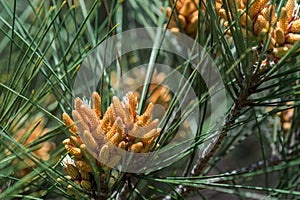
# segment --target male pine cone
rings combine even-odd
[[[276,12],[276,4],[270,2],[270,0],[253,0],[249,1],[243,0],[227,0],[229,1],[216,0],[216,9],[218,14],[224,22],[225,27],[229,27],[233,21],[239,22],[244,36],[246,38],[263,40],[264,45],[269,38],[268,50],[275,60],[284,56],[300,38],[300,21],[299,16],[297,16],[298,7],[294,0],[287,0],[285,6],[281,7],[278,15]],[[228,30],[227,34],[231,34],[231,30]]]
[[[152,113],[153,105],[151,102],[145,111],[142,115],[138,115],[136,109],[138,104],[137,99],[132,92],[127,94],[125,102],[121,102],[118,97],[113,97],[111,105],[107,109],[102,118],[102,108],[101,99],[98,93],[94,92],[92,95],[92,109],[79,98],[75,98],[75,108],[72,112],[73,119],[67,114],[63,112],[63,120],[66,127],[68,127],[72,135],[63,141],[66,149],[73,157],[75,163],[65,163],[65,170],[69,175],[71,180],[80,181],[81,188],[88,189],[93,187],[88,184],[94,181],[88,176],[80,178],[93,172],[92,167],[88,164],[92,162],[105,169],[105,165],[109,166],[113,166],[117,164],[121,157],[113,152],[113,145],[124,150],[139,153],[150,151],[154,144],[155,139],[160,135],[160,128],[157,128],[158,120],[152,120]],[[102,163],[95,161],[99,159]]]

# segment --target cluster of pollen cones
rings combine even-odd
[[[294,0],[287,0],[285,6],[281,7],[279,13],[276,12],[276,4],[272,3],[268,0],[227,0],[229,1],[216,0],[216,9],[218,14],[224,21],[224,25],[228,27],[235,21],[241,22],[240,23],[244,37],[261,40],[261,39],[265,42],[269,39],[269,44],[268,49],[275,58],[280,58],[284,56],[293,45],[296,42],[300,40],[300,20],[297,15],[298,7]],[[228,32],[230,35],[230,30]]]
[[[198,23],[199,9],[198,11],[199,0],[183,0],[173,1],[171,0],[172,5],[171,5],[173,8],[175,1],[176,3],[175,7],[176,11],[177,12],[172,14],[172,8],[167,6],[166,11],[166,17],[171,19],[168,28],[173,32],[179,32],[181,28],[182,29],[184,33],[194,38],[196,38],[195,37],[197,33]],[[164,11],[164,7],[162,7],[161,10]]]
[[[161,105],[164,109],[167,109],[172,98],[170,90],[168,87],[162,84],[165,79],[166,81],[166,74],[163,72],[159,72],[155,69],[152,76],[148,94],[146,101],[146,105],[151,104],[149,103],[157,104]],[[141,67],[143,68],[135,68],[131,69],[129,74],[126,78],[126,83],[124,80],[124,86],[130,90],[130,91],[134,91],[133,93],[137,98],[139,102],[142,92],[143,88],[143,84],[139,84],[146,79],[147,68],[145,67]],[[111,86],[116,90],[121,87],[120,86],[120,82],[119,84],[118,79],[116,72],[114,70],[111,74]]]
[[[16,123],[14,129],[13,127],[13,131],[17,133],[14,137],[17,141],[26,146],[31,144],[37,141],[50,130],[44,127],[45,122],[43,117],[39,117],[29,118],[25,117],[23,118],[16,118],[16,120],[12,123]],[[42,145],[38,147],[33,153],[43,160],[49,160],[51,153],[56,147],[55,143],[48,141],[40,143]],[[35,165],[33,161],[29,159],[26,159],[26,162],[30,164],[30,166],[24,165],[26,166],[22,166],[23,162],[18,165],[23,168],[17,172],[20,176],[24,176],[33,170],[32,169],[31,167],[35,167]],[[20,162],[18,159],[14,162]]]
[[[120,161],[121,156],[115,153],[114,149],[118,148],[127,151],[138,153],[149,152],[154,145],[156,139],[160,133],[160,129],[157,128],[158,120],[152,120],[152,113],[153,105],[151,102],[145,111],[142,115],[138,115],[136,110],[138,104],[136,96],[130,91],[122,103],[115,95],[112,99],[112,102],[102,117],[102,110],[101,99],[98,93],[94,92],[92,95],[92,108],[79,98],[75,98],[75,108],[72,112],[73,119],[66,113],[63,114],[63,121],[68,128],[72,135],[63,141],[66,149],[73,157],[74,163],[68,163],[65,168],[67,172],[73,180],[79,180],[82,188],[89,190],[92,186],[88,174],[93,172],[90,162],[96,163],[96,165],[105,169],[106,166],[114,166]]]
[[[292,109],[288,109],[283,111],[279,113],[278,114],[281,120],[282,128],[284,133],[288,133],[290,131],[291,127],[292,120],[294,113],[294,108],[290,108]]]
[[[280,129],[278,130],[282,131],[283,135],[287,135],[291,128],[294,115],[294,108],[291,108],[287,109],[277,113],[277,115],[273,115],[273,120],[278,120],[276,123],[273,121],[270,123],[268,124],[271,126],[279,125],[280,127]],[[266,110],[268,112],[272,111],[272,109],[271,107],[267,107]],[[294,103],[292,102],[287,102],[286,105],[288,106],[290,106]]]

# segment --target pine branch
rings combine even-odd
[[[191,174],[193,176],[197,176],[201,175],[207,164],[221,145],[227,135],[228,131],[238,117],[243,108],[247,107],[250,103],[249,98],[263,82],[262,80],[266,80],[268,79],[264,76],[265,72],[261,73],[257,71],[254,75],[244,79],[240,78],[242,84],[238,94],[237,98],[232,107],[230,113],[226,116],[224,124],[224,129],[211,149],[204,157],[199,159],[198,161],[193,167]],[[180,184],[176,189],[176,193],[186,197],[189,194],[194,191],[194,187],[186,187]],[[164,199],[168,199],[169,195],[164,198]],[[177,195],[173,193],[171,196]],[[264,77],[264,79],[261,78]]]
[[[300,154],[300,150],[298,149],[295,151],[290,150],[285,156],[279,155],[274,156],[269,158],[268,160],[261,160],[248,166],[247,166],[227,172],[223,173],[227,176],[231,176],[231,175],[235,176],[264,169],[265,170],[271,168],[269,167],[275,166],[283,162],[288,162],[292,161],[296,158],[298,158]],[[176,192],[172,192],[172,194],[165,196],[164,200],[168,200],[172,197],[177,196],[175,195],[180,195],[184,197],[187,197],[190,193],[204,189],[205,188],[198,188],[188,187],[181,185],[180,185],[176,187]],[[221,180],[214,182],[215,183],[226,183],[229,181],[227,180],[222,180],[222,177]]]

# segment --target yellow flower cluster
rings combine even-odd
[[[279,116],[281,121],[282,129],[285,134],[288,133],[291,128],[291,124],[294,113],[294,108],[290,108],[290,109],[285,110],[279,113],[278,112],[278,116]],[[292,104],[290,103],[292,102],[288,103],[288,104]]]
[[[138,153],[150,151],[154,144],[154,140],[158,137],[160,130],[157,126],[158,120],[152,120],[152,113],[153,105],[151,102],[145,111],[142,115],[138,115],[136,109],[138,104],[137,99],[133,93],[129,92],[126,97],[125,101],[121,102],[117,97],[113,97],[111,105],[107,109],[102,118],[101,98],[97,92],[92,93],[92,108],[84,103],[80,98],[76,98],[75,103],[75,110],[72,111],[73,121],[68,114],[64,113],[63,118],[64,123],[72,134],[69,138],[63,141],[66,149],[73,157],[74,163],[68,163],[65,168],[71,179],[78,182],[84,190],[89,190],[93,187],[91,183],[93,182],[92,177],[88,174],[93,172],[90,162],[96,163],[97,166],[105,168],[103,164],[109,166],[113,166],[117,164],[121,157],[113,153],[113,145],[124,150]],[[96,160],[101,160],[104,164]]]
[[[227,21],[239,21],[243,29],[242,29],[244,36],[248,35],[248,38],[254,38],[251,36],[266,36],[262,38],[265,42],[267,38],[270,38],[270,42],[268,48],[272,53],[275,58],[280,58],[284,56],[293,45],[296,42],[300,40],[300,20],[297,14],[297,7],[294,0],[288,0],[285,6],[281,7],[279,15],[276,14],[276,5],[271,3],[269,0],[231,0],[227,5],[229,13],[226,13],[225,8],[224,1],[220,0],[216,0],[216,9],[219,16],[225,21],[224,25],[229,27],[230,23]],[[228,33],[230,34],[230,30]]]
[[[181,28],[184,32],[184,33],[194,38],[195,38],[196,34],[197,34],[198,22],[199,11],[198,10],[199,0],[177,0],[176,5],[176,13],[173,13],[172,18],[171,16],[172,12],[172,8],[167,6],[166,11],[166,16],[167,18],[171,18],[170,23],[168,27],[172,32],[179,32]],[[175,1],[171,1],[172,4],[174,5]],[[161,10],[164,11],[164,9],[162,6]]]
[[[148,96],[146,102],[146,106],[150,103],[162,105],[164,109],[167,109],[172,98],[171,94],[170,93],[170,89],[162,84],[163,82],[166,78],[166,74],[163,72],[159,72],[156,70],[154,70],[149,88]],[[135,90],[133,93],[137,98],[139,102],[139,100],[144,86],[136,87],[139,86],[140,81],[144,81],[146,77],[147,69],[144,67],[140,68],[135,68],[131,70],[129,74],[126,78],[126,82],[124,82],[125,87],[128,87],[131,91]],[[114,70],[111,74],[111,81],[110,81],[112,86],[116,91],[119,86],[115,83],[118,83],[117,73]]]
[[[13,132],[16,132],[16,135],[14,136],[15,140],[19,142],[25,146],[29,145],[36,141],[50,130],[44,127],[44,125],[45,121],[43,117],[36,117],[31,120],[30,118],[24,117],[22,118],[16,118],[16,120],[12,123],[16,125],[14,125]],[[34,151],[35,156],[36,155],[43,160],[49,160],[51,151],[52,151],[57,147],[54,143],[50,141],[48,141],[41,143],[41,146]],[[18,171],[18,175],[22,176],[22,177],[29,173],[35,165],[33,161],[26,159],[26,163],[27,162],[32,166],[29,166],[25,165],[24,168]],[[21,167],[23,163],[20,163],[19,167]],[[16,160],[15,162],[20,162],[20,160]]]
[[[87,171],[84,170],[81,164],[80,166],[77,160],[76,166],[71,163],[65,163],[64,166],[65,164],[64,168],[68,175],[67,178],[70,180],[74,181],[74,183],[81,186],[84,190],[88,191],[92,189],[92,184],[93,180],[92,177],[88,171],[92,170],[89,168],[85,168]],[[71,194],[72,194],[72,188],[74,188],[70,185],[68,185],[68,193]],[[77,167],[81,167],[80,169]],[[88,164],[83,164],[86,165]]]
[[[283,135],[285,135],[290,131],[292,124],[292,122],[294,114],[294,108],[291,108],[284,110],[273,115],[272,114],[272,119],[270,123],[268,124],[271,126],[280,126],[280,131],[282,131]],[[266,112],[268,112],[272,111],[272,109],[271,107],[267,107],[266,110]],[[292,102],[287,102],[286,105],[288,106],[290,106],[294,103]],[[274,122],[276,119],[276,123]]]

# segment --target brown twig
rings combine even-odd
[[[242,82],[242,86],[237,96],[237,98],[232,107],[230,113],[226,116],[224,124],[224,129],[210,150],[203,158],[199,158],[198,162],[194,165],[191,174],[193,176],[199,176],[205,168],[207,164],[212,157],[219,148],[222,143],[226,137],[228,132],[228,130],[235,121],[239,114],[243,108],[249,105],[249,101],[248,99],[256,90],[262,83],[263,82],[261,78],[263,74],[258,72],[252,76],[247,79],[243,79]],[[190,193],[194,191],[194,187],[186,187],[182,185],[180,185],[176,187],[176,193],[172,194],[171,196],[177,195],[179,194],[183,196],[187,196]],[[163,199],[169,199],[170,195],[168,195]]]

